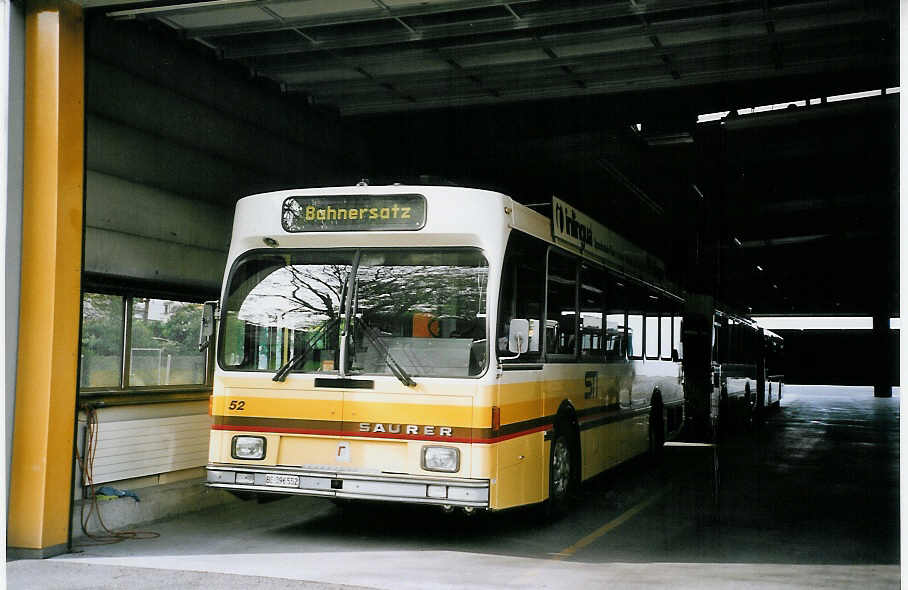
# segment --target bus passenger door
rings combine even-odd
[[[543,331],[549,328],[543,317],[545,296],[545,265],[547,244],[520,232],[512,232],[509,236],[501,273],[501,281],[495,343],[499,365],[499,374],[496,394],[499,429],[493,431],[493,437],[529,431],[539,427],[539,422],[544,416],[542,389],[543,358],[542,351]],[[494,452],[497,456],[497,508],[541,501],[548,496],[547,468],[549,461],[544,430],[512,437],[494,444]],[[520,354],[510,350],[510,322],[516,319],[529,321],[529,331],[526,351]]]
[[[548,457],[545,453],[544,432],[536,432],[504,440],[496,444],[498,469],[497,504],[498,508],[542,501],[547,495],[547,478],[540,477],[548,464]],[[523,430],[532,430],[531,426],[537,418],[543,416],[543,402],[540,379],[543,365],[522,364],[503,364],[498,386],[497,400],[497,419],[500,424],[496,436],[514,434]],[[493,437],[495,432],[493,423]]]

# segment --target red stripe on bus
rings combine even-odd
[[[475,439],[471,442],[478,443],[489,444],[511,439],[526,435],[544,431],[552,428],[552,424],[544,425],[530,429],[496,437],[492,437],[487,439]]]
[[[270,433],[306,434],[311,435],[349,437],[377,438],[388,439],[467,443],[491,444],[550,429],[553,425],[545,425],[530,429],[496,437],[471,439],[459,437],[452,437],[417,435],[404,438],[392,433],[354,432],[348,432],[336,430],[321,430],[275,427],[246,426],[234,425],[225,425],[213,424],[210,429],[216,430]]]

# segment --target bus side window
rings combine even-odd
[[[645,318],[645,338],[646,359],[659,359],[659,319],[658,312],[648,312]]]
[[[578,323],[577,304],[577,264],[575,260],[554,250],[550,250],[548,259],[546,343],[546,351],[551,354],[575,356],[577,351],[577,327]],[[552,339],[553,332],[549,330],[549,325],[558,325]]]
[[[672,360],[679,361],[683,359],[682,336],[682,319],[679,315],[672,318],[673,322],[673,327],[672,332],[673,336],[672,341]]]
[[[641,313],[629,313],[627,325],[627,346],[629,357],[633,359],[643,359],[643,354],[642,346],[644,325],[643,316]]]
[[[580,312],[581,358],[595,360],[601,360],[604,354],[605,340],[607,336],[606,326],[603,321],[606,292],[606,276],[603,271],[583,265],[581,269],[580,303]]]
[[[508,350],[508,332],[510,320],[515,318],[533,320],[539,325],[543,315],[545,277],[544,268],[540,261],[545,259],[546,251],[545,243],[520,232],[512,231],[509,240],[502,271],[497,333],[496,337],[498,357],[513,356]],[[530,350],[511,362],[522,362],[538,360],[540,355],[539,344],[542,334],[531,334]]]
[[[666,312],[662,312],[660,318],[660,357],[664,360],[672,360],[672,319],[670,313]]]
[[[627,360],[628,338],[626,331],[627,320],[626,313],[626,288],[624,283],[611,279],[608,283],[606,318],[605,323],[606,338],[605,343],[605,356],[607,362],[622,362]]]
[[[647,340],[651,335],[645,332],[650,327],[646,324],[653,322],[647,316],[651,315],[655,309],[654,302],[651,298],[648,290],[638,285],[628,283],[627,290],[627,306],[628,312],[627,333],[629,357],[636,360],[642,359],[652,344]],[[657,319],[655,331],[659,329]],[[658,331],[655,336],[658,343]],[[658,347],[655,352],[658,354]]]

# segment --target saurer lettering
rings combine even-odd
[[[421,435],[430,436],[442,436],[453,437],[453,428],[444,426],[424,425],[408,425],[385,423],[359,423],[359,432],[402,434],[406,436],[417,436]]]

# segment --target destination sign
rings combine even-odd
[[[635,273],[651,280],[664,280],[665,271],[663,263],[635,245],[560,199],[552,197],[552,236],[555,241],[569,249],[573,249],[615,268]]]
[[[282,217],[282,226],[285,231],[294,233],[305,232],[366,231],[391,230],[420,230],[426,223],[426,198],[421,194],[393,194],[391,195],[348,195],[302,196],[289,197],[283,202]]]

